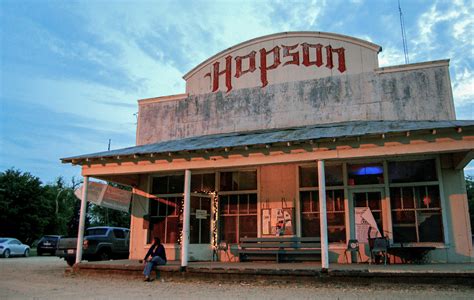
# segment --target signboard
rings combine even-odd
[[[355,216],[356,234],[356,238],[359,242],[364,243],[368,243],[369,229],[370,231],[370,237],[376,237],[381,236],[378,226],[369,207],[355,207]]]
[[[208,93],[214,93],[220,91],[227,93],[233,90],[259,86],[263,88],[268,85],[286,82],[306,80],[372,71],[379,66],[377,56],[382,47],[356,38],[336,34],[319,32],[286,32],[258,38],[236,45],[215,55],[202,63],[185,75],[186,85],[186,91],[189,95]]]
[[[196,219],[207,219],[207,211],[205,210],[196,209]]]
[[[89,182],[88,186],[88,190],[87,197],[88,201],[96,205],[116,210],[127,212],[129,211],[130,204],[132,192],[113,187],[102,183],[96,182]],[[75,190],[75,194],[78,199],[82,199],[83,189],[83,185]]]
[[[270,209],[262,209],[262,235],[273,235],[277,236],[288,235],[293,235],[294,233],[293,216],[294,212],[293,208],[274,208]]]

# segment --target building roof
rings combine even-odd
[[[321,139],[354,137],[379,134],[385,134],[449,128],[459,128],[463,127],[474,126],[474,120],[451,120],[449,121],[356,121],[337,123],[313,125],[308,126],[278,129],[270,129],[254,131],[217,134],[193,137],[181,139],[166,141],[150,144],[75,156],[61,159],[62,163],[69,163],[89,159],[95,159],[131,156],[136,155],[164,154],[176,152],[189,151],[201,151],[226,148],[262,145],[270,145],[275,143],[300,142],[311,140],[316,141]]]

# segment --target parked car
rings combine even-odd
[[[2,257],[8,258],[12,256],[22,256],[27,257],[29,256],[30,248],[29,246],[21,243],[18,239],[12,238],[0,238],[0,256],[4,256]]]
[[[60,235],[44,235],[39,241],[37,245],[37,255],[40,256],[46,253],[47,253],[51,255],[55,255],[57,249],[58,243],[61,237]]]
[[[128,258],[129,254],[129,240],[130,230],[126,228],[116,227],[93,227],[86,230],[84,235],[83,252],[82,259],[89,260],[107,260],[117,258]],[[76,258],[77,238],[61,238],[59,241],[58,248],[55,255],[65,259],[68,265],[72,266],[75,262]]]

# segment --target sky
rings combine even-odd
[[[186,87],[182,76],[202,61],[227,48],[244,41],[264,35],[287,31],[318,31],[338,33],[364,39],[382,46],[383,50],[379,55],[379,66],[404,65],[404,58],[397,0],[316,0],[295,1],[289,0],[255,1],[155,1],[89,0],[85,1],[15,0],[0,0],[0,172],[12,167],[36,175],[45,183],[52,183],[59,175],[67,179],[80,176],[80,167],[61,163],[59,158],[107,150],[110,138],[112,150],[135,145],[137,99],[184,93]],[[403,12],[410,63],[450,58],[450,72],[457,119],[474,120],[474,67],[473,58],[474,0],[430,1],[400,0]],[[474,162],[465,169],[466,174],[474,175]]]

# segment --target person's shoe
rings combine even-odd
[[[148,276],[146,277],[145,277],[144,281],[146,282],[150,282],[151,280],[149,276]]]

